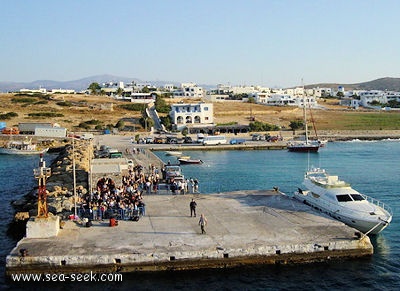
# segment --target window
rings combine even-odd
[[[361,201],[366,200],[361,196],[363,195],[357,194],[351,194],[351,198],[352,197],[354,201]]]
[[[353,201],[350,196],[351,195],[345,194],[341,194],[343,195],[336,195],[338,202],[344,202]]]
[[[208,111],[208,107],[204,107],[204,111]]]

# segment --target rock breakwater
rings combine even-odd
[[[49,213],[53,215],[58,215],[64,218],[72,214],[75,202],[74,197],[74,181],[73,164],[75,161],[76,190],[85,195],[88,190],[88,181],[89,161],[93,153],[93,146],[87,141],[82,141],[76,140],[74,145],[66,144],[60,148],[58,156],[53,161],[50,166],[52,174],[46,181],[47,201]],[[38,202],[37,187],[21,198],[11,203],[16,211],[14,218],[14,222],[10,224],[8,232],[12,234],[21,232],[26,222],[29,218],[37,215],[37,208]],[[25,235],[22,233],[18,235]]]

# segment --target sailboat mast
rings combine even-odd
[[[302,94],[303,96],[303,112],[304,116],[305,130],[305,139],[307,145],[308,143],[308,126],[307,122],[306,105],[306,98],[305,94],[303,78],[302,80],[302,86],[303,90]]]

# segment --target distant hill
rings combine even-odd
[[[133,81],[140,83],[149,82],[154,85],[158,86],[162,86],[167,83],[179,86],[180,82],[168,81],[145,81],[135,78],[122,77],[105,74],[103,75],[98,75],[71,81],[38,80],[31,82],[0,82],[0,92],[9,92],[18,91],[23,88],[30,89],[37,89],[41,87],[48,89],[73,89],[78,92],[87,89],[90,84],[94,82],[100,83],[115,81],[113,82],[121,81],[125,83],[129,83]],[[326,83],[314,84],[306,85],[305,88],[314,88],[318,87],[323,88],[336,88],[339,86],[344,86],[345,90],[370,90],[374,89],[377,90],[400,91],[400,78],[394,78],[386,77],[362,83],[352,84]],[[206,89],[214,88],[216,85],[204,84],[200,84],[198,85]]]
[[[400,78],[384,77],[386,78],[382,78],[366,82],[353,84],[345,84],[331,83],[311,84],[304,87],[309,88],[313,88],[317,87],[324,88],[338,88],[338,86],[343,86],[347,91],[350,90],[381,90],[396,91],[400,91]]]
[[[142,81],[136,78],[121,77],[117,76],[104,74],[105,75],[98,75],[71,81],[64,81],[42,80],[38,80],[31,82],[0,82],[0,92],[17,91],[24,88],[29,89],[37,89],[41,87],[48,89],[73,89],[78,92],[87,89],[90,84],[94,82],[100,83],[115,81],[113,82],[122,81],[126,83],[134,81],[140,84]]]

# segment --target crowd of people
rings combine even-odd
[[[113,179],[105,177],[99,179],[96,185],[96,190],[92,193],[88,193],[81,198],[81,202],[80,217],[86,217],[92,220],[100,220],[107,219],[112,217],[125,220],[132,219],[140,215],[144,217],[146,210],[143,195],[145,191],[149,188],[149,180],[152,180],[157,186],[157,176],[146,176],[144,173],[143,168],[139,165],[130,169],[127,175],[122,176],[121,185],[117,186]]]
[[[80,207],[78,216],[82,218],[87,218],[91,221],[102,220],[112,218],[123,220],[134,220],[146,214],[146,209],[143,196],[146,194],[157,194],[159,190],[160,181],[165,181],[166,191],[174,194],[197,193],[199,185],[198,180],[192,178],[179,180],[171,179],[167,181],[165,179],[165,168],[160,169],[150,164],[146,172],[144,167],[140,165],[130,166],[127,174],[122,176],[121,184],[117,186],[114,180],[105,176],[98,180],[96,186],[96,190],[80,196]]]

